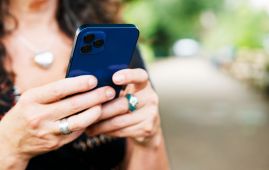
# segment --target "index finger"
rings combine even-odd
[[[32,90],[30,95],[33,95],[34,100],[40,103],[51,103],[55,101],[57,101],[68,96],[79,93],[88,91],[96,87],[97,83],[97,79],[93,76],[87,76],[89,75],[85,76],[80,76],[72,78],[68,78],[51,83],[41,87],[36,88]]]

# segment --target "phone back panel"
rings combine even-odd
[[[98,79],[98,83],[97,87],[107,86],[111,86],[116,90],[117,96],[122,88],[114,84],[112,80],[112,77],[114,73],[120,70],[128,68],[132,58],[133,53],[136,47],[137,42],[139,35],[139,31],[134,25],[126,24],[112,24],[108,25],[84,25],[80,27],[77,31],[70,61],[66,77],[74,77],[82,75],[94,75]]]

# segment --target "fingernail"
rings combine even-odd
[[[125,77],[122,75],[120,74],[115,77],[115,81],[118,83],[122,83],[124,81]]]
[[[114,92],[112,89],[107,89],[106,91],[106,95],[108,99],[110,99],[114,98],[115,93]]]
[[[97,81],[95,77],[91,76],[89,76],[89,81],[90,87],[95,87],[97,85]]]

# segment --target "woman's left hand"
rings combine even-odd
[[[87,133],[91,136],[102,134],[115,137],[127,137],[133,139],[140,144],[145,144],[147,143],[156,136],[159,136],[160,130],[159,102],[157,95],[153,89],[149,80],[149,77],[146,71],[142,69],[127,69],[116,72],[113,76],[113,80],[115,84],[120,85],[126,85],[126,89],[121,93],[120,97],[110,102],[103,105],[102,110],[102,115],[98,123],[88,128]],[[138,103],[135,111],[131,112],[129,111],[128,102],[127,98],[124,96],[128,93],[134,95],[138,99]]]

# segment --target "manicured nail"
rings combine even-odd
[[[92,76],[89,76],[89,81],[90,87],[95,87],[97,84],[96,78]]]
[[[106,91],[106,95],[108,99],[110,99],[114,98],[115,93],[114,92],[112,89],[107,89]]]
[[[115,81],[118,83],[122,83],[124,81],[125,77],[122,75],[120,74],[115,77]]]

